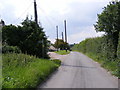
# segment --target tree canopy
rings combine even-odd
[[[57,48],[59,48],[61,50],[65,50],[66,48],[69,49],[70,48],[68,44],[68,43],[65,42],[61,39],[56,39],[55,44],[54,42],[54,47]]]
[[[36,55],[38,57],[47,57],[47,42],[48,44],[47,38],[44,32],[42,27],[41,27],[33,21],[31,20],[29,20],[28,16],[22,23],[22,25],[20,26],[11,25],[5,26],[2,28],[2,34],[3,38],[2,40],[3,44],[6,43],[11,46],[18,46],[24,54],[25,53],[32,55]]]
[[[120,2],[110,2],[107,6],[103,8],[103,12],[100,14],[98,14],[98,20],[95,25],[94,25],[97,32],[101,31],[105,32],[106,36],[106,42],[108,46],[108,49],[111,49],[106,51],[112,52],[113,56],[113,58],[116,58],[117,56],[117,51],[118,43],[120,28]]]

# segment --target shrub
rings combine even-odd
[[[12,52],[16,53],[20,53],[22,51],[16,46],[11,46],[6,45],[2,46],[2,53],[14,53]]]
[[[118,44],[117,55],[120,60],[120,33],[119,35],[119,40]]]

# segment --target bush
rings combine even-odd
[[[16,46],[11,46],[5,45],[3,46],[2,47],[2,53],[20,53],[22,51]]]
[[[118,44],[117,55],[120,60],[120,33],[119,35],[119,40]]]
[[[120,32],[119,34],[119,40],[117,53],[118,59],[118,69],[119,79],[120,77]]]

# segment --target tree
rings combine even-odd
[[[12,25],[8,25],[10,26],[4,26],[2,29],[2,38],[3,42],[6,42],[10,45],[14,45],[12,46],[18,45],[19,41],[19,36],[16,34],[19,33],[16,26]]]
[[[22,22],[22,26],[16,26],[12,25],[4,26],[2,30],[3,35],[3,39],[2,41],[7,43],[8,45],[13,46],[18,46],[24,54],[25,53],[30,54],[30,55],[34,55],[38,57],[48,57],[47,54],[48,49],[47,38],[44,32],[43,33],[43,28],[41,27],[33,21],[31,19],[30,21],[28,17]]]
[[[69,47],[68,43],[65,42],[61,39],[56,39],[55,43],[54,44],[55,49],[56,48],[60,48],[60,50],[64,50],[67,49],[65,48],[70,49],[70,45]]]
[[[107,40],[106,42],[108,47],[107,50],[110,51],[106,53],[113,53],[110,55],[108,54],[108,57],[114,58],[113,59],[117,57],[117,51],[118,43],[120,28],[120,17],[119,19],[120,15],[120,2],[110,2],[110,4],[105,7],[104,8],[103,12],[100,14],[98,14],[98,22],[97,20],[96,25],[94,25],[97,32],[100,31],[101,33],[101,31],[105,32],[106,36],[106,40]]]

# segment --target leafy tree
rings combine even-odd
[[[106,41],[107,39],[106,43],[108,48],[107,47],[108,58],[109,56],[114,59],[115,58],[117,57],[117,51],[118,43],[120,28],[120,17],[119,19],[120,15],[120,2],[110,2],[110,4],[105,7],[104,8],[103,12],[100,14],[98,14],[98,20],[95,26],[96,31],[100,31],[100,32],[102,31],[106,33]],[[112,56],[109,55],[109,53],[113,53],[111,54]]]
[[[7,25],[9,26],[4,26],[2,29],[2,38],[3,42],[7,42],[9,45],[13,45],[14,46],[18,45],[20,38],[18,34],[19,32],[16,26],[12,25]]]
[[[48,44],[47,38],[44,32],[43,33],[43,28],[41,27],[33,21],[31,19],[30,21],[28,17],[22,22],[22,26],[16,26],[12,25],[4,26],[2,30],[3,36],[3,43],[6,43],[11,46],[18,46],[24,54],[25,53],[32,55],[36,55],[38,57],[48,57],[47,54],[48,48],[47,50],[48,45],[47,42]]]
[[[68,43],[65,42],[61,39],[56,39],[55,43],[54,44],[55,49],[56,48],[60,48],[60,50],[65,50],[66,48],[69,49],[70,48],[68,44]]]

